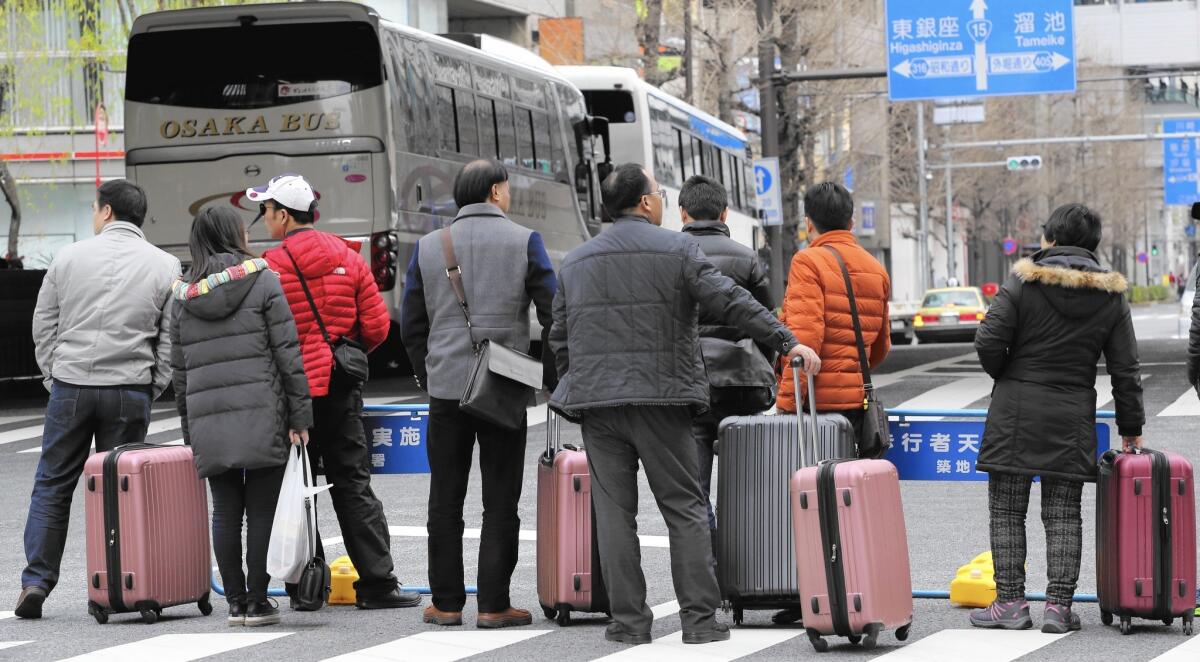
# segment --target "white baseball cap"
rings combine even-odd
[[[311,211],[316,198],[313,190],[309,183],[300,175],[292,173],[284,173],[273,178],[264,186],[248,188],[246,192],[246,197],[253,202],[263,202],[271,199],[284,207],[297,211],[305,212]]]

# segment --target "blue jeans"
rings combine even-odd
[[[49,593],[56,585],[66,540],[73,494],[86,462],[93,436],[97,451],[104,452],[122,444],[144,442],[150,418],[151,397],[149,391],[135,388],[79,387],[53,382],[45,417],[42,452],[37,471],[24,536],[24,545],[28,564],[22,574],[22,587],[39,586]]]

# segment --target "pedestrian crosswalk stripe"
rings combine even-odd
[[[153,660],[157,662],[187,662],[269,642],[293,634],[289,632],[270,633],[174,634],[161,635],[138,641],[99,650],[62,660],[58,662],[127,662],[131,660]]]
[[[970,629],[947,629],[935,633],[875,658],[872,662],[961,662],[966,659],[975,662],[1009,662],[1055,642],[1068,635],[1045,634],[1035,630],[1013,631]]]
[[[1158,416],[1168,417],[1187,416],[1200,416],[1200,396],[1195,388],[1189,388],[1174,402],[1158,414]]]
[[[1097,396],[1096,405],[1097,409],[1101,409],[1106,405],[1113,400],[1111,375],[1097,375],[1096,379],[1095,388]],[[1142,375],[1143,382],[1150,375]]]
[[[680,606],[677,600],[672,600],[672,601],[655,606],[651,608],[654,616],[654,620],[658,620],[674,614],[680,611]]]
[[[34,643],[31,641],[0,641],[0,650],[11,648],[31,643]]]
[[[0,432],[0,445],[23,441],[33,441],[41,438],[44,428],[44,415],[42,421],[35,425],[16,429],[5,432]],[[179,417],[176,415],[152,421],[148,427],[147,436],[178,429],[182,426]]]
[[[164,442],[154,442],[158,445],[167,446],[174,446],[183,445],[183,439],[175,439]],[[36,447],[20,451],[21,454],[40,453],[42,449],[39,445],[38,447]],[[89,452],[94,452],[95,448],[94,441],[89,448]]]
[[[1150,662],[1194,662],[1200,658],[1200,637],[1193,637],[1176,647],[1152,659]]]
[[[929,390],[894,407],[898,409],[959,409],[966,408],[973,403],[988,396],[991,392],[993,387],[993,380],[986,375],[982,376],[958,379]],[[925,420],[939,420],[932,417]],[[915,418],[911,420],[920,420]]]
[[[977,356],[973,351],[972,353],[955,356],[933,362],[922,364],[906,369],[895,372],[872,375],[872,382],[876,388],[882,388],[901,381],[906,377],[923,374],[938,368],[949,367],[961,367],[957,364],[966,361],[977,361]]]
[[[804,632],[797,629],[730,629],[730,640],[697,646],[683,644],[681,630],[656,639],[649,645],[632,646],[613,654],[597,658],[593,661],[618,662],[725,662],[745,657],[796,638]],[[795,657],[793,652],[785,657]]]
[[[414,526],[394,526],[389,526],[389,537],[427,537],[428,533],[425,525]],[[642,547],[661,548],[669,548],[669,536],[638,534]],[[536,541],[536,530],[523,529],[519,531],[519,541],[532,542]],[[481,528],[465,528],[463,532],[463,539],[479,539],[481,535]],[[332,536],[321,540],[325,546],[341,545],[344,541],[342,536]]]
[[[0,426],[18,423],[28,423],[40,420],[41,416],[21,415],[15,415],[13,416],[6,416],[0,417]]]
[[[4,620],[6,619],[13,618],[16,614],[12,611],[0,611],[0,620]]]
[[[518,643],[551,632],[550,630],[510,630],[490,632],[438,631],[425,632],[354,652],[327,659],[323,662],[449,662],[484,653]]]

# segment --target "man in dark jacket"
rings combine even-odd
[[[268,184],[246,190],[247,199],[259,203],[262,217],[272,238],[282,240],[279,247],[268,250],[263,256],[278,275],[295,320],[312,400],[314,426],[308,450],[332,486],[330,494],[349,556],[361,578],[355,584],[357,609],[382,609],[418,606],[421,600],[419,593],[402,590],[393,572],[390,534],[382,504],[371,489],[370,453],[361,421],[363,382],[334,368],[332,345],[344,337],[361,342],[369,353],[387,338],[391,319],[368,266],[359,254],[359,244],[315,229],[317,198],[309,183],[300,175],[286,174],[272,178]]]
[[[543,348],[551,323],[550,315],[556,280],[540,234],[514,223],[505,216],[511,199],[507,170],[496,160],[479,160],[466,165],[455,180],[454,195],[460,212],[448,226],[422,237],[414,251],[406,276],[402,312],[402,339],[419,382],[430,394],[429,455],[431,475],[428,509],[428,560],[433,604],[425,609],[424,622],[442,625],[460,625],[465,602],[463,556],[463,510],[475,443],[479,441],[484,511],[478,563],[478,627],[490,629],[531,624],[531,612],[511,606],[509,591],[511,576],[517,562],[520,527],[518,508],[522,487],[527,428],[524,423],[516,430],[506,429],[459,410],[474,358],[473,344],[485,341],[526,352],[530,343],[529,307],[532,300],[543,330]],[[445,240],[450,237],[467,304],[462,306],[449,277]],[[544,371],[546,384],[554,384],[553,366],[547,360]]]
[[[756,413],[770,408],[774,400],[775,376],[771,364],[775,357],[773,349],[757,347],[746,332],[725,322],[723,317],[701,310],[699,316],[700,343],[710,386],[710,411],[695,418],[692,431],[697,445],[700,484],[706,501],[714,554],[716,550],[716,520],[710,497],[712,467],[719,422],[726,416]],[[689,177],[680,190],[679,203],[684,233],[694,238],[709,262],[720,272],[751,293],[757,302],[769,309],[773,307],[767,278],[754,252],[749,248],[733,240],[726,224],[728,193],[718,181],[702,175]]]
[[[691,429],[693,415],[707,410],[709,397],[697,332],[698,308],[729,325],[744,329],[758,342],[790,358],[801,356],[808,371],[820,371],[819,359],[811,349],[797,345],[792,334],[747,292],[715,269],[690,237],[660,228],[665,193],[641,165],[625,163],[602,183],[605,210],[615,219],[612,227],[567,255],[560,270],[550,337],[560,380],[550,405],[570,418],[582,420],[591,478],[600,556],[614,622],[606,630],[607,640],[631,644],[649,643],[653,614],[646,604],[636,520],[638,505],[637,462],[641,461],[671,535],[672,575],[681,610],[684,643],[699,644],[729,639],[728,628],[714,619],[721,597],[712,565],[712,554]]]
[[[1043,632],[1060,634],[1079,629],[1079,617],[1070,610],[1080,568],[1082,523],[1080,509],[1083,483],[1096,481],[1097,436],[1095,431],[1097,363],[1103,353],[1112,384],[1119,432],[1126,450],[1140,446],[1145,417],[1136,340],[1123,275],[1101,269],[1094,252],[1100,240],[1100,218],[1081,204],[1058,207],[1043,228],[1042,250],[1017,264],[991,306],[976,336],[975,346],[983,368],[996,380],[976,468],[989,473],[990,536],[996,572],[997,600],[991,607],[971,613],[971,621],[976,627],[1022,629],[1032,626],[1024,596],[1025,518],[1033,475],[1042,477],[1042,515],[1046,530],[1049,583]]]

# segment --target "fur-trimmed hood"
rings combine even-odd
[[[1128,288],[1128,283],[1123,275],[1103,269],[1092,252],[1076,247],[1052,247],[1038,252],[1030,258],[1021,260],[1013,267],[1013,274],[1024,285],[1034,284],[1045,286],[1036,288],[1059,313],[1071,318],[1081,318],[1089,316],[1113,296],[1123,296]]]

